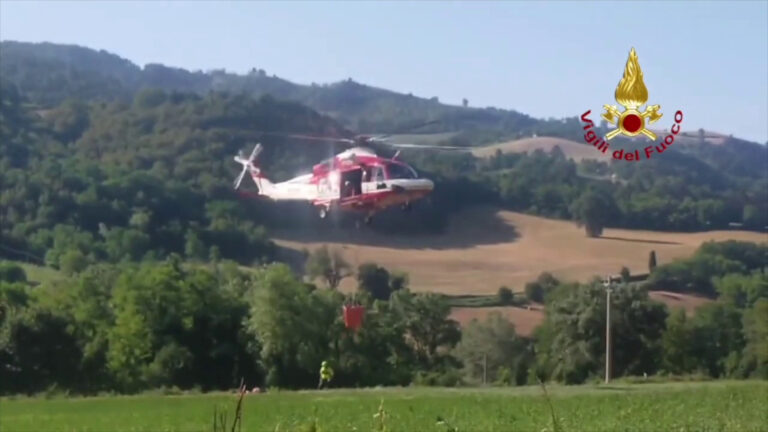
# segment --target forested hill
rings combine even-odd
[[[349,83],[324,87],[300,86],[257,72],[246,77],[220,73],[195,73],[158,66],[139,67],[112,54],[70,46],[2,42],[0,69],[0,248],[43,257],[50,265],[82,267],[86,262],[161,257],[177,251],[195,259],[221,256],[246,262],[271,258],[275,251],[264,228],[317,222],[307,206],[276,206],[252,200],[237,200],[230,183],[239,171],[231,156],[261,141],[266,148],[259,161],[270,177],[279,180],[299,174],[334,151],[331,146],[264,137],[259,131],[289,131],[308,134],[343,135],[352,133],[340,112],[370,114],[373,122],[406,125],[441,116],[443,120],[429,127],[461,127],[475,121],[475,144],[495,134],[529,134],[531,126],[553,125],[577,134],[581,131],[572,121],[542,122],[510,111],[466,109]],[[413,233],[440,231],[456,210],[481,203],[544,216],[581,221],[598,233],[602,226],[681,231],[728,229],[733,223],[759,231],[768,225],[768,148],[758,144],[728,138],[720,145],[705,142],[668,149],[663,156],[637,164],[577,164],[560,153],[499,155],[479,160],[468,154],[404,152],[403,157],[438,185],[433,195],[410,213],[393,211],[377,216],[373,229]],[[294,100],[306,99],[320,111]],[[251,93],[239,90],[253,86]]]
[[[229,73],[224,70],[193,71],[156,64],[147,64],[143,68],[115,54],[74,45],[1,41],[0,46],[0,76],[20,89],[30,103],[41,109],[53,107],[68,99],[87,101],[131,101],[137,92],[146,88],[202,94],[213,91],[248,95],[256,98],[268,94],[278,99],[298,102],[334,118],[347,128],[362,133],[428,133],[455,132],[451,143],[462,145],[478,145],[500,140],[538,135],[560,137],[581,141],[579,120],[576,116],[565,119],[536,119],[519,112],[494,108],[474,108],[442,104],[437,97],[424,98],[364,85],[350,79],[332,84],[300,85],[280,78],[255,67],[246,75]],[[725,143],[737,145],[745,144],[753,154],[757,147],[748,142],[725,137]],[[682,141],[705,142],[701,139]]]
[[[254,69],[246,75],[238,75],[221,70],[191,72],[183,69],[167,67],[159,64],[149,64],[142,68],[114,54],[71,45],[2,41],[0,45],[0,75],[20,88],[30,101],[43,107],[55,106],[69,98],[92,101],[99,100],[130,100],[133,94],[144,87],[187,92],[206,93],[210,91],[223,91],[233,93],[244,93],[257,97],[268,93],[279,99],[298,101],[321,112],[330,114],[349,127],[358,131],[395,133],[401,130],[410,130],[413,125],[434,122],[418,132],[437,132],[469,130],[495,131],[488,138],[507,136],[513,131],[517,134],[527,133],[543,122],[517,112],[492,108],[482,109],[443,105],[435,98],[427,99],[363,85],[350,80],[327,85],[299,85],[268,74],[262,69]]]
[[[258,224],[267,222],[270,213],[260,210],[258,201],[239,200],[232,190],[231,182],[238,170],[231,156],[253,145],[260,136],[253,130],[291,129],[308,133],[339,133],[340,124],[298,103],[277,101],[268,96],[258,99],[214,93],[204,96],[143,90],[129,103],[117,102],[105,103],[65,102],[41,116],[25,107],[28,103],[13,85],[3,85],[0,119],[0,256],[14,257],[14,252],[42,258],[49,264],[60,267],[63,259],[78,268],[88,263],[104,260],[140,259],[147,256],[161,257],[174,252],[200,258],[220,256],[246,262],[271,257],[275,250]],[[260,155],[272,176],[285,177],[327,156],[326,146],[302,146],[277,140]]]

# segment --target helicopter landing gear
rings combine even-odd
[[[410,212],[411,208],[411,203],[409,202],[407,202],[401,205],[401,207],[402,211],[406,212]]]
[[[320,206],[318,210],[318,215],[320,219],[326,219],[328,216],[329,211],[328,207],[324,206]]]
[[[369,212],[362,220],[358,218],[355,222],[355,224],[357,229],[361,229],[362,228],[362,224],[365,224],[365,226],[370,226],[372,222],[373,218],[373,214]]]

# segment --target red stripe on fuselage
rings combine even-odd
[[[391,190],[387,190],[379,192],[371,192],[349,197],[343,198],[337,201],[341,209],[346,210],[368,211],[373,210],[382,210],[389,207],[415,201],[422,198],[431,192],[427,189],[422,189],[418,190],[411,190],[398,192]],[[330,205],[334,200],[314,200],[313,205]]]

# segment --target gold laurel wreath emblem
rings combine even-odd
[[[615,100],[624,107],[624,111],[620,112],[615,105],[604,105],[605,113],[601,114],[604,119],[617,127],[605,135],[605,139],[609,140],[620,134],[632,137],[643,134],[652,140],[656,140],[656,135],[646,128],[646,119],[648,125],[653,124],[663,116],[659,111],[660,105],[647,106],[643,113],[638,110],[648,100],[648,92],[643,80],[643,76],[635,49],[632,47],[626,64],[623,76],[618,85],[615,92]]]

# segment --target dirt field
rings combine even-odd
[[[653,291],[649,293],[651,298],[666,304],[670,308],[684,308],[688,315],[692,315],[697,308],[713,301],[713,300],[703,297],[688,294],[684,294],[662,291]]]
[[[533,305],[529,308],[523,307],[497,307],[477,308],[461,307],[452,309],[451,319],[455,320],[463,326],[475,319],[484,321],[487,315],[493,312],[499,312],[515,326],[516,333],[526,337],[531,335],[534,329],[543,322],[545,315],[543,305]],[[679,308],[685,309],[688,315],[692,315],[698,307],[713,301],[713,300],[689,294],[683,294],[660,291],[650,292],[650,297],[667,305],[670,309]]]
[[[453,308],[450,318],[457,321],[463,326],[475,319],[481,322],[485,320],[487,315],[494,312],[498,312],[507,319],[514,325],[516,333],[523,336],[530,336],[535,328],[539,326],[544,320],[544,312],[541,306],[532,306],[531,309],[516,307],[498,307],[476,308]]]
[[[459,214],[453,219],[447,233],[437,236],[383,236],[368,231],[286,232],[272,233],[280,245],[295,249],[313,249],[324,244],[341,249],[347,260],[354,266],[367,262],[375,262],[391,270],[406,271],[409,275],[411,288],[415,291],[430,291],[451,294],[492,294],[503,284],[514,291],[522,291],[525,283],[534,279],[543,271],[549,271],[562,280],[588,281],[593,275],[617,274],[624,265],[633,273],[647,272],[648,253],[655,249],[659,265],[689,255],[704,241],[732,239],[761,242],[768,242],[768,234],[736,231],[718,231],[698,233],[667,233],[613,229],[607,229],[601,238],[590,239],[572,222],[553,220],[483,207]],[[353,289],[355,281],[350,278],[342,282],[342,289]]]

